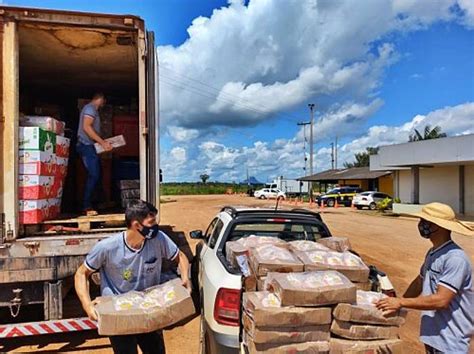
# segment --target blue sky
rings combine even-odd
[[[55,8],[95,12],[130,13],[144,17],[148,29],[155,31],[161,67],[160,73],[162,136],[162,163],[165,181],[194,181],[204,172],[211,174],[211,180],[243,181],[247,169],[261,180],[269,180],[279,175],[294,177],[303,175],[303,134],[295,123],[308,119],[308,102],[317,104],[315,135],[316,171],[330,168],[329,144],[338,136],[340,151],[339,166],[365,147],[404,142],[411,131],[427,124],[440,125],[449,135],[474,133],[474,4],[465,0],[440,0],[421,4],[415,1],[349,1],[342,2],[306,0],[273,1],[251,0],[247,2],[207,0],[128,1],[103,1],[92,3],[80,1],[20,1],[6,1],[10,5]]]

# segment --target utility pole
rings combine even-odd
[[[311,103],[307,105],[310,109],[310,175],[313,175],[314,171],[313,170],[313,154],[314,142],[313,138],[314,122],[314,110],[315,104]],[[312,202],[313,198],[313,185],[311,180],[309,187],[310,187],[310,199]]]
[[[304,171],[306,177],[307,175],[307,166],[306,147],[306,141],[307,143],[306,136],[306,126],[311,124],[309,123],[311,122],[298,122],[297,125],[299,126],[303,126],[304,139],[303,140],[304,144],[303,148],[304,152]]]
[[[331,146],[331,162],[332,170],[334,170],[335,166],[335,161],[334,148],[334,144],[332,141]]]
[[[338,138],[336,135],[335,142],[335,169],[339,168],[338,167]]]

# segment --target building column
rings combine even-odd
[[[411,168],[412,182],[412,201],[410,201],[414,204],[419,204],[419,166],[412,166]]]
[[[459,169],[459,213],[461,214],[465,214],[465,166],[460,164]]]

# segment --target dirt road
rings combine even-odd
[[[411,280],[417,275],[425,254],[430,245],[429,241],[422,239],[417,233],[415,220],[374,216],[346,208],[332,209],[323,210],[323,218],[334,235],[346,236],[350,238],[353,248],[358,251],[368,264],[373,264],[387,272],[399,293],[403,293]],[[183,231],[187,235],[193,229],[205,229],[218,210],[225,205],[266,205],[270,203],[240,196],[181,196],[170,198],[177,201],[162,205],[161,223],[173,226],[176,231]],[[91,353],[111,353],[108,339],[99,337],[92,331],[72,334],[24,338],[0,342],[0,351],[78,352]],[[164,333],[168,353],[198,353],[199,318],[196,318],[184,326]],[[411,312],[402,331],[402,337],[406,342],[409,353],[422,352],[418,339],[419,315],[415,312]],[[468,238],[460,235],[454,235],[455,241],[474,259],[474,242]],[[193,251],[196,241],[189,240],[190,245]]]

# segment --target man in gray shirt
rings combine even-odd
[[[77,135],[78,139],[76,150],[81,157],[84,165],[87,171],[87,180],[84,188],[83,207],[83,211],[88,215],[96,215],[97,213],[92,208],[92,203],[91,199],[94,191],[100,178],[100,160],[95,150],[94,143],[99,143],[103,147],[105,151],[112,151],[112,145],[100,137],[101,129],[101,124],[98,110],[105,104],[105,96],[101,93],[96,93],[93,97],[90,103],[86,104],[81,111]]]
[[[75,277],[75,289],[85,311],[90,319],[97,320],[97,315],[94,308],[96,300],[91,301],[89,290],[89,276],[95,272],[100,272],[102,296],[121,294],[133,290],[139,291],[160,284],[162,260],[177,261],[181,276],[182,283],[191,293],[191,284],[188,277],[189,263],[187,258],[166,234],[159,230],[156,220],[157,216],[157,209],[152,205],[143,201],[135,201],[127,208],[125,214],[127,230],[108,237],[95,245],[86,257],[84,262],[77,271]],[[140,334],[111,336],[110,340],[115,353],[137,353],[137,344],[141,349],[143,353],[153,353],[164,354],[165,350],[162,333],[160,331]]]
[[[468,255],[456,244],[451,240],[451,232],[467,235],[474,236],[474,229],[466,224],[456,220],[454,211],[448,206],[440,203],[431,203],[424,206],[421,212],[413,215],[420,218],[418,228],[421,236],[430,240],[433,246],[428,252],[419,274],[406,291],[403,298],[386,298],[377,302],[376,306],[388,316],[403,307],[422,311],[421,318],[420,339],[425,345],[426,353],[469,353],[470,340],[474,330],[474,296],[472,278],[472,266]]]

